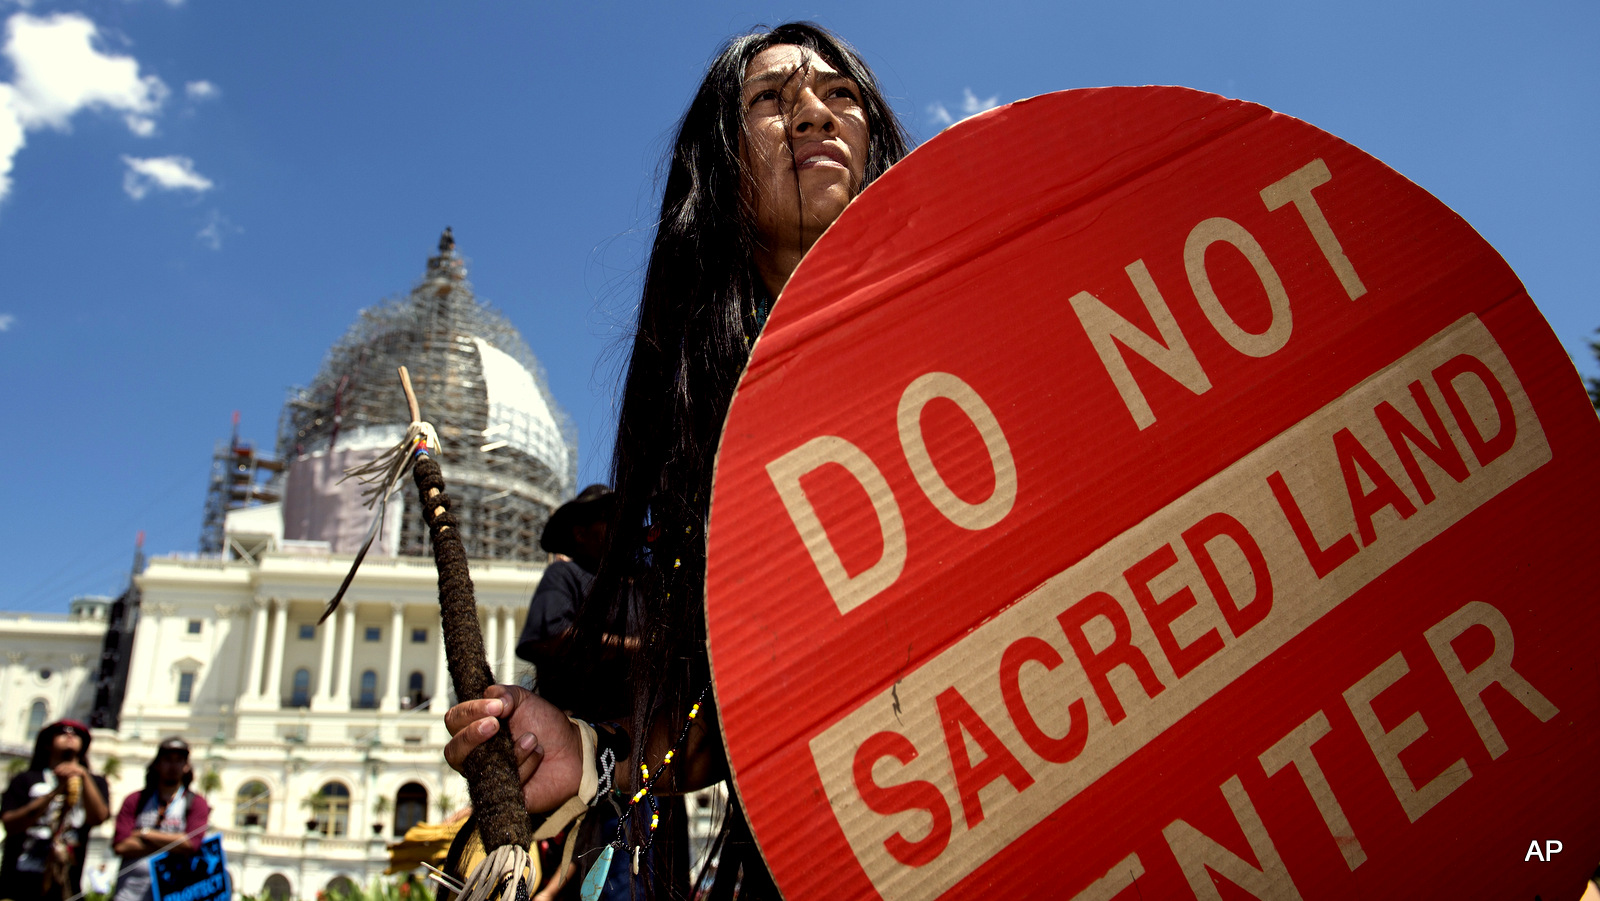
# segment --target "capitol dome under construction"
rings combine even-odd
[[[353,553],[365,537],[373,514],[360,502],[360,483],[340,480],[345,470],[369,461],[401,439],[409,422],[397,368],[407,366],[424,418],[437,428],[443,447],[440,457],[468,556],[478,559],[543,560],[537,541],[550,512],[575,492],[577,453],[574,427],[552,396],[540,366],[518,331],[501,315],[475,298],[450,230],[446,229],[420,283],[406,296],[362,310],[359,318],[331,349],[311,385],[293,392],[281,415],[276,454],[288,469],[283,498],[283,539],[328,542],[333,553]],[[373,552],[408,555],[429,553],[421,517],[405,513],[408,491],[402,489],[391,503]]]

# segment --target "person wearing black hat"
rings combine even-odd
[[[87,725],[64,719],[42,728],[37,737],[29,768],[13,777],[0,801],[0,819],[6,831],[3,860],[0,864],[0,895],[19,901],[66,898],[79,893],[89,830],[109,816],[107,780],[90,772],[88,750],[91,738]]]
[[[605,661],[574,661],[566,656],[563,640],[569,635],[579,608],[591,588],[605,543],[609,521],[615,510],[615,496],[607,486],[594,483],[554,511],[541,534],[540,547],[559,557],[548,565],[531,601],[528,615],[516,648],[517,656],[536,665],[539,694],[561,708],[586,719],[603,720],[625,716],[632,696],[626,685],[626,661],[618,658]],[[617,634],[627,633],[627,624],[618,624]],[[626,648],[630,640],[620,639],[617,644]]]
[[[193,778],[188,745],[181,738],[173,737],[161,741],[154,759],[147,768],[145,785],[141,791],[126,798],[118,813],[111,849],[123,859],[113,901],[144,901],[153,897],[149,856],[165,850],[171,853],[192,853],[198,850],[205,837],[209,816],[209,807],[204,797],[188,791]]]
[[[594,582],[616,498],[607,486],[594,483],[554,511],[541,534],[540,547],[557,556],[547,567],[533,597],[516,649],[517,656],[536,665],[539,695],[571,714],[594,722],[625,717],[631,702],[631,690],[626,683],[627,661],[616,651],[636,647],[637,639],[621,639],[607,644],[614,653],[606,660],[580,660],[572,658],[567,641],[580,607]],[[570,834],[564,839],[587,851],[603,843],[615,830],[615,818],[588,817],[581,834]],[[575,868],[569,865],[565,872],[556,867],[537,898],[562,897],[572,892]],[[627,897],[625,879],[620,887],[609,885],[602,898]],[[626,624],[620,624],[615,633],[627,634]]]

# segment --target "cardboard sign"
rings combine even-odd
[[[1179,88],[1115,88],[1051,94],[980,115],[926,144],[865,192],[813,249],[778,302],[733,402],[720,449],[709,538],[707,619],[722,730],[738,788],[778,885],[787,898],[1331,899],[1448,897],[1577,898],[1600,855],[1600,691],[1593,637],[1600,632],[1594,565],[1600,495],[1600,425],[1565,354],[1506,263],[1449,208],[1366,154],[1308,125],[1258,106]]]
[[[203,841],[198,852],[191,854],[174,854],[170,851],[152,855],[149,860],[152,873],[152,901],[227,901],[232,898],[232,887],[220,834],[212,834]]]

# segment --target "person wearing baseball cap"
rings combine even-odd
[[[160,742],[154,759],[147,768],[145,785],[141,791],[126,798],[118,813],[111,850],[122,857],[122,868],[115,890],[114,901],[144,901],[153,897],[148,856],[163,851],[182,854],[197,852],[204,839],[209,819],[209,806],[203,797],[188,790],[193,778],[189,747],[182,738],[170,737]]]
[[[43,727],[38,734],[29,768],[13,777],[0,801],[0,820],[6,831],[3,859],[0,863],[0,893],[15,901],[64,898],[79,894],[89,831],[109,816],[108,787],[105,778],[90,772],[88,750],[91,738],[88,726],[72,720],[62,720]]]

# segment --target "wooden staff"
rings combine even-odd
[[[440,468],[432,455],[439,450],[424,437],[412,437],[422,422],[419,407],[405,366],[398,369],[414,428],[407,430],[414,478],[430,535],[438,576],[442,629],[448,668],[458,701],[478,700],[493,681],[476,612],[474,589],[456,518],[450,512],[451,503]],[[457,873],[464,878],[461,900],[526,898],[533,891],[537,870],[528,853],[533,841],[533,827],[524,804],[513,741],[508,729],[502,729],[466,757],[462,765],[474,813],[462,832],[475,829],[486,856],[470,873]]]

